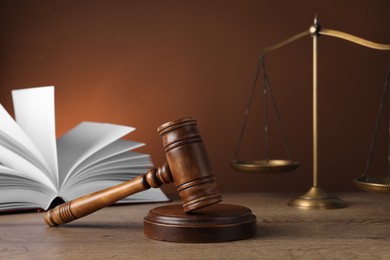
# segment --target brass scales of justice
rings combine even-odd
[[[313,24],[310,29],[295,35],[285,40],[264,49],[260,52],[255,79],[254,80],[248,104],[244,114],[244,118],[231,166],[237,171],[246,172],[265,173],[288,172],[296,169],[300,163],[292,158],[290,150],[273,94],[270,87],[268,76],[266,72],[264,57],[264,53],[278,49],[303,37],[311,35],[313,39],[313,128],[313,183],[309,191],[302,195],[292,199],[287,204],[290,206],[305,209],[329,209],[342,208],[348,206],[345,202],[338,198],[325,192],[318,184],[318,107],[317,103],[318,97],[318,77],[317,73],[318,55],[318,36],[322,35],[336,37],[359,45],[378,50],[390,50],[390,44],[381,44],[370,41],[339,31],[321,28],[316,15]],[[241,160],[237,159],[241,142],[247,122],[247,118],[251,108],[260,70],[262,71],[263,80],[264,120],[265,146],[265,160]],[[389,84],[390,72],[390,67],[386,78],[378,115],[376,121],[374,131],[371,142],[369,154],[365,170],[359,178],[354,179],[354,183],[362,190],[369,192],[374,192],[390,194],[390,110],[389,113],[388,156],[388,168],[387,176],[383,177],[370,177],[368,173],[376,140],[380,120],[383,113],[383,105],[387,96],[390,102]],[[270,158],[269,146],[268,104],[270,99],[274,113],[276,116],[276,122],[281,134],[286,151],[288,155],[288,159],[283,160]]]

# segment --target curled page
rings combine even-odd
[[[0,135],[1,143],[5,144],[4,147],[12,147],[12,149],[8,148],[8,149],[21,156],[22,156],[32,164],[39,168],[42,172],[40,173],[36,172],[37,176],[42,176],[42,179],[44,175],[48,176],[52,179],[48,171],[48,167],[44,158],[36,146],[21,128],[15,121],[8,113],[0,103]],[[0,163],[5,159],[6,158],[1,158]],[[2,164],[7,164],[6,162]]]
[[[131,156],[131,153],[127,153],[131,150],[145,145],[142,143],[120,139],[111,143],[87,158],[76,167],[72,175],[72,178],[78,175],[83,175],[86,169],[94,165],[100,165],[100,162],[107,160],[111,161],[110,158],[116,157],[121,154],[127,154],[127,156]]]
[[[54,89],[53,85],[48,87],[30,88],[26,89],[14,90],[12,92],[15,114],[16,122],[24,131],[39,150],[42,155],[45,159],[49,169],[48,170],[52,177],[58,188],[58,175],[57,154],[55,130],[55,119],[54,96]]]
[[[102,149],[113,142],[128,134],[135,129],[131,127],[105,123],[87,122],[82,122],[63,136],[57,141],[57,145],[59,161],[59,174],[61,187],[67,180],[72,175],[73,171],[76,167],[90,156]]]

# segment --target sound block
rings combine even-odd
[[[245,239],[254,236],[257,228],[256,223],[256,217],[249,208],[235,205],[225,204],[217,204],[209,206],[192,213],[185,213],[181,204],[171,205],[159,207],[152,209],[144,219],[144,234],[151,239],[173,242],[205,243],[231,241]]]

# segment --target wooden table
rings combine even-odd
[[[0,259],[106,259],[111,258],[122,259],[315,259],[390,259],[390,196],[363,193],[335,194],[349,204],[349,208],[329,210],[302,210],[286,206],[286,202],[296,194],[267,194],[232,194],[223,194],[224,203],[235,204],[249,207],[257,217],[257,236],[246,240],[209,244],[193,244],[156,241],[145,237],[143,233],[143,219],[150,209],[162,204],[144,204],[109,207],[76,221],[57,228],[48,227],[43,221],[44,213],[29,213],[0,215]]]

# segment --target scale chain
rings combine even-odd
[[[245,130],[250,109],[251,109],[259,76],[260,71],[262,70],[263,81],[264,85],[263,89],[264,103],[264,122],[265,140],[266,160],[269,161],[270,154],[269,147],[269,126],[268,103],[268,95],[271,99],[272,107],[275,114],[278,127],[280,131],[289,160],[292,160],[292,156],[282,123],[280,118],[280,114],[278,109],[276,105],[275,99],[270,87],[269,79],[268,75],[266,71],[264,55],[260,51],[256,70],[255,79],[254,79],[247,107],[245,111],[244,116],[243,122],[234,155],[234,159],[237,159],[239,151],[240,146],[242,141],[243,134]]]
[[[263,55],[262,56],[262,61],[263,77],[264,85],[267,90],[267,95],[269,92],[270,99],[271,97],[272,105],[273,109],[276,116],[277,122],[278,127],[283,140],[286,151],[288,155],[289,160],[292,160],[292,156],[291,152],[283,126],[280,118],[280,114],[278,108],[277,108],[274,96],[270,86],[268,74],[267,75],[265,64],[265,59]],[[267,131],[268,129],[268,120],[267,122]],[[269,112],[265,109],[267,113]],[[267,137],[268,139],[268,134]]]
[[[252,86],[251,92],[246,110],[245,110],[243,122],[241,128],[239,137],[235,151],[234,155],[234,159],[237,159],[239,151],[240,144],[241,144],[244,131],[245,130],[250,109],[251,109],[255,92],[258,79],[261,65],[261,58],[262,54],[260,52],[259,57],[259,59],[256,68],[256,72],[254,80]]]

